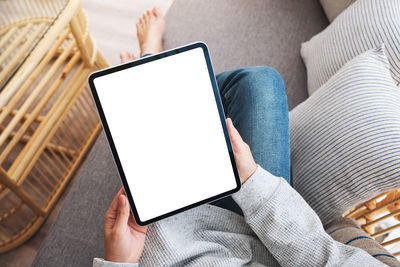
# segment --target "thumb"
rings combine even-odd
[[[227,123],[228,130],[231,140],[234,151],[235,152],[239,152],[244,144],[244,142],[242,138],[237,130],[234,126],[232,121],[229,117],[226,121]]]
[[[114,227],[117,229],[121,230],[125,230],[124,229],[127,225],[130,213],[130,211],[127,199],[125,195],[120,195],[118,199],[118,213]]]

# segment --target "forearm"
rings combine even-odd
[[[321,223],[318,217],[315,213],[294,189],[291,188],[283,179],[275,177],[264,170],[259,166],[256,172],[243,186],[241,191],[232,196],[243,210],[247,222],[263,243],[279,262],[283,266],[319,266],[334,265],[347,266],[345,265],[364,266],[370,265],[379,266],[383,264],[376,260],[363,250],[342,244],[334,240],[325,232]]]

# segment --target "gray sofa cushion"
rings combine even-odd
[[[204,41],[209,47],[215,73],[240,67],[256,65],[267,65],[276,69],[282,75],[287,92],[289,109],[293,108],[307,98],[307,80],[305,68],[300,55],[301,43],[310,39],[314,34],[323,30],[329,24],[318,1],[314,0],[301,0],[297,1],[289,0],[225,0],[221,1],[205,0],[176,0],[167,15],[167,27],[164,44],[167,49],[172,48],[196,41]]]
[[[67,197],[63,206],[55,222],[52,226],[47,237],[44,240],[32,266],[91,266],[93,256],[102,256],[104,252],[103,247],[103,221],[105,213],[108,207],[121,185],[116,167],[105,136],[102,131],[98,138]]]
[[[166,18],[167,24],[165,39],[165,47],[170,48],[199,40],[205,41],[209,46],[216,72],[243,66],[258,65],[269,65],[277,69],[282,75],[286,83],[289,103],[291,109],[306,98],[306,73],[300,55],[300,44],[326,27],[328,23],[317,0],[217,0],[175,0]],[[114,195],[121,186],[115,166],[104,135],[101,134],[83,167],[46,239],[44,241],[32,266],[90,266],[94,256],[103,257],[103,216]]]

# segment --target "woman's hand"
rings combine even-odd
[[[243,141],[239,133],[233,124],[231,119],[229,117],[226,121],[228,128],[228,130],[231,140],[236,161],[241,181],[243,185],[247,180],[257,169],[257,165],[254,160],[249,146]]]
[[[125,195],[122,187],[112,202],[105,216],[104,225],[104,236],[105,260],[109,261],[118,262],[137,263],[142,253],[144,246],[147,229],[147,226],[145,227],[138,226],[131,214],[127,197]]]
[[[135,222],[133,217],[130,212],[129,204],[122,187],[112,202],[105,216],[104,224],[105,260],[109,261],[134,263],[138,262],[143,250],[144,246],[147,229],[147,226],[145,227],[138,226]],[[242,139],[240,135],[234,126],[230,118],[226,119],[228,130],[231,140],[240,177],[242,184],[256,171],[257,165],[253,158],[249,147]]]

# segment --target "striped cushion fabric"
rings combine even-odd
[[[290,131],[292,174],[293,186],[319,215],[323,223],[327,223],[344,213],[348,209],[368,200],[381,193],[400,187],[400,89],[394,84],[389,71],[389,64],[383,46],[378,49],[370,50],[350,61],[325,84],[309,98],[290,112]]]
[[[397,85],[400,81],[400,0],[358,0],[344,11],[323,31],[315,36],[309,41],[302,44],[301,53],[307,69],[308,79],[308,93],[310,95],[327,81],[331,77],[347,62],[356,56],[368,50],[378,47],[380,44],[385,43],[388,57],[391,67],[391,73]]]
[[[322,6],[330,22],[332,22],[339,14],[357,0],[320,0]]]

